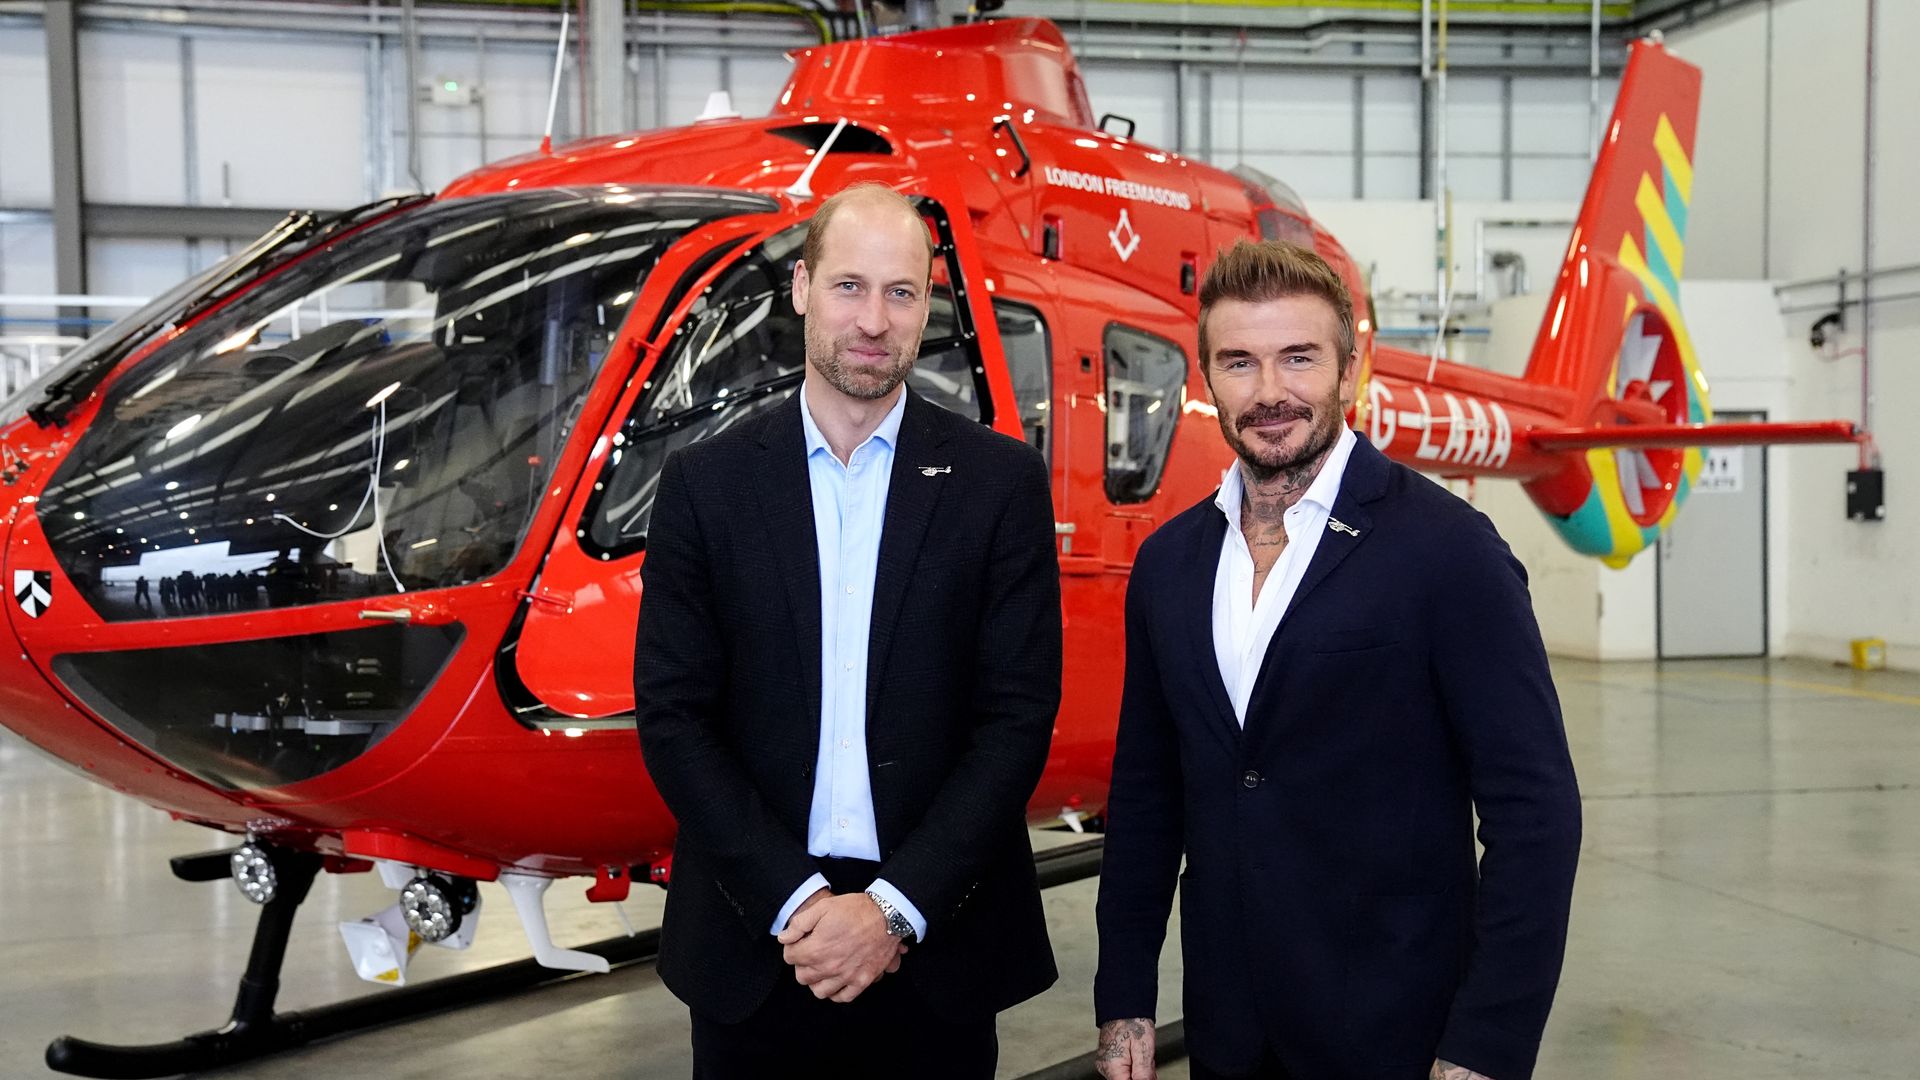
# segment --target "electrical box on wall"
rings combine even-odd
[[[1884,471],[1876,468],[1851,471],[1847,474],[1847,513],[1850,520],[1865,521],[1880,521],[1885,517],[1884,494]]]

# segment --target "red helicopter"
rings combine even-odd
[[[789,398],[802,380],[802,326],[784,297],[816,197],[857,181],[880,180],[917,199],[937,240],[934,309],[912,385],[931,400],[1038,446],[1052,461],[1066,628],[1065,702],[1030,816],[1035,823],[1096,818],[1105,800],[1123,649],[1119,614],[1132,555],[1157,524],[1211,492],[1230,460],[1194,356],[1198,283],[1219,247],[1248,236],[1310,244],[1344,277],[1364,317],[1367,288],[1352,259],[1286,186],[1250,170],[1223,171],[1134,141],[1094,114],[1064,35],[1045,20],[1010,20],[804,49],[770,115],[576,143],[482,168],[433,197],[398,198],[324,220],[303,214],[96,338],[0,416],[7,627],[20,647],[0,650],[0,723],[95,781],[249,844],[177,865],[185,878],[234,875],[248,895],[289,918],[315,872],[382,869],[416,935],[455,940],[477,880],[507,883],[543,965],[604,971],[605,958],[551,945],[539,895],[556,877],[591,876],[594,900],[622,899],[634,875],[665,881],[676,828],[645,776],[632,722],[631,658],[651,500],[665,455]],[[1369,321],[1358,323],[1363,383],[1350,419],[1395,459],[1443,475],[1515,478],[1577,550],[1622,563],[1674,519],[1710,444],[1852,440],[1848,423],[1715,425],[1678,304],[1700,73],[1652,41],[1633,45],[1611,123],[1524,377],[1512,377],[1376,345]],[[264,1023],[273,989],[244,985],[235,1021]],[[55,1067],[107,1075],[75,1040]]]

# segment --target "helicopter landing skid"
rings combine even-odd
[[[273,1008],[292,920],[322,864],[318,854],[277,850],[278,893],[262,907],[249,960],[229,1022],[224,1026],[168,1043],[133,1046],[101,1044],[69,1036],[56,1037],[46,1049],[45,1063],[56,1072],[105,1080],[141,1080],[207,1070],[275,1054],[327,1038],[354,1033],[582,977],[583,972],[549,969],[530,958],[296,1012],[276,1013]],[[1034,857],[1039,886],[1044,889],[1099,875],[1102,840],[1093,839],[1037,852]],[[658,949],[659,931],[654,929],[589,944],[579,951],[606,959],[612,970],[653,961]],[[228,851],[174,859],[175,874],[186,881],[225,879]]]
[[[296,1012],[276,1013],[273,1008],[292,921],[322,863],[321,856],[283,850],[277,852],[278,894],[262,907],[251,953],[230,1020],[220,1028],[193,1034],[174,1042],[136,1046],[107,1045],[69,1036],[56,1037],[46,1048],[45,1063],[57,1072],[106,1080],[134,1080],[198,1072],[287,1051],[322,1039],[353,1033],[581,977],[579,972],[547,969],[531,958]],[[616,968],[651,960],[657,950],[658,930],[648,930],[629,937],[623,935],[589,945],[583,949]],[[225,880],[227,851],[175,859],[175,873],[186,880]]]

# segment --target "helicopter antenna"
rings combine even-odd
[[[810,186],[811,178],[818,167],[825,158],[848,123],[847,118],[841,117],[816,152],[813,157],[794,184],[787,189],[785,193],[796,200],[804,202],[812,199],[814,194]]]
[[[558,40],[545,129],[540,146],[540,153],[551,155],[552,150],[552,136],[557,108],[558,96],[564,63],[566,42],[570,12],[563,8],[561,26]]]

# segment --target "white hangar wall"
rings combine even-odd
[[[1914,103],[1920,102],[1920,70],[1906,62],[1904,45],[1920,35],[1920,5],[1878,0],[1870,28],[1868,0],[1772,0],[1711,22],[1698,32],[1673,35],[1672,46],[1707,72],[1686,275],[1795,282],[1848,270],[1920,264],[1920,212],[1911,195],[1920,185],[1920,140],[1914,140]],[[1910,295],[1874,304],[1869,318],[1851,306],[1837,359],[1824,359],[1808,344],[1808,330],[1822,310],[1789,311],[1782,316],[1783,368],[1775,372],[1733,368],[1719,378],[1760,379],[1774,419],[1861,418],[1861,356],[1845,354],[1863,347],[1872,376],[1874,433],[1887,475],[1886,518],[1878,523],[1849,522],[1844,514],[1844,474],[1858,465],[1852,447],[1808,447],[1771,450],[1772,469],[1785,483],[1785,496],[1774,498],[1776,546],[1786,547],[1787,568],[1773,580],[1785,603],[1781,652],[1841,660],[1851,638],[1884,637],[1892,665],[1920,670],[1920,430],[1907,416],[1920,399],[1920,273],[1881,279],[1871,287],[1883,296]],[[1830,285],[1791,289],[1780,297],[1784,308],[1829,304],[1839,295]],[[1873,74],[1874,130],[1869,154],[1867,124],[1869,38],[1878,45]]]
[[[422,84],[449,81],[480,90],[471,105],[418,104],[418,146],[409,153],[405,51],[392,34],[274,33],[228,27],[96,24],[83,15],[79,32],[85,196],[92,203],[206,206],[342,208],[400,189],[436,189],[466,170],[533,148],[544,124],[553,56],[552,42],[477,28],[472,38],[429,36],[422,41],[414,75]],[[1224,165],[1245,161],[1290,183],[1315,205],[1335,200],[1415,200],[1421,185],[1419,79],[1408,72],[1287,71],[1265,66],[1090,59],[1082,62],[1096,107],[1135,118],[1140,139]],[[1587,169],[1588,85],[1582,76],[1460,74],[1451,79],[1448,110],[1452,189],[1460,202],[1544,201],[1556,205],[1576,201]],[[51,290],[50,169],[44,32],[33,18],[0,18],[0,292]],[[762,32],[757,47],[635,46],[628,56],[626,117],[638,129],[685,123],[698,114],[711,90],[728,89],[744,114],[764,113],[786,78],[788,63]],[[227,242],[95,240],[87,246],[91,292],[152,293],[220,257]],[[570,53],[560,92],[556,140],[578,134],[582,95]],[[1615,83],[1605,80],[1601,105],[1609,108]]]
[[[1081,59],[1095,113],[1118,113],[1136,121],[1136,138],[1223,166],[1245,163],[1280,178],[1308,198],[1312,209],[1329,200],[1414,200],[1420,196],[1420,80],[1412,73],[1379,72],[1356,75],[1299,71]],[[1584,188],[1589,152],[1589,86],[1585,77],[1452,75],[1448,93],[1449,184],[1457,199],[1469,201],[1547,200],[1572,204]],[[1618,80],[1602,79],[1601,111],[1610,109]]]
[[[79,30],[84,188],[89,203],[335,209],[358,205],[395,190],[432,190],[482,164],[535,149],[545,125],[553,58],[550,42],[427,39],[416,63],[416,77],[480,88],[471,105],[418,105],[418,156],[408,154],[405,56],[399,44],[333,34],[294,37],[216,28],[151,29],[91,28]],[[28,21],[0,23],[0,294],[53,292],[51,224],[44,217],[52,195],[44,32]],[[744,113],[764,113],[786,79],[789,63],[776,51],[727,56],[709,51],[641,50],[629,66],[629,114],[646,127],[691,121],[714,89],[730,89]],[[228,242],[97,238],[87,242],[91,293],[147,296],[224,256]],[[579,87],[571,65],[563,76],[554,138],[562,142],[579,134]]]
[[[52,180],[48,166],[49,128],[44,33],[36,26],[0,26],[0,293],[51,293],[54,284],[53,239],[51,224],[39,218],[7,214],[8,207],[42,208],[51,204]]]

